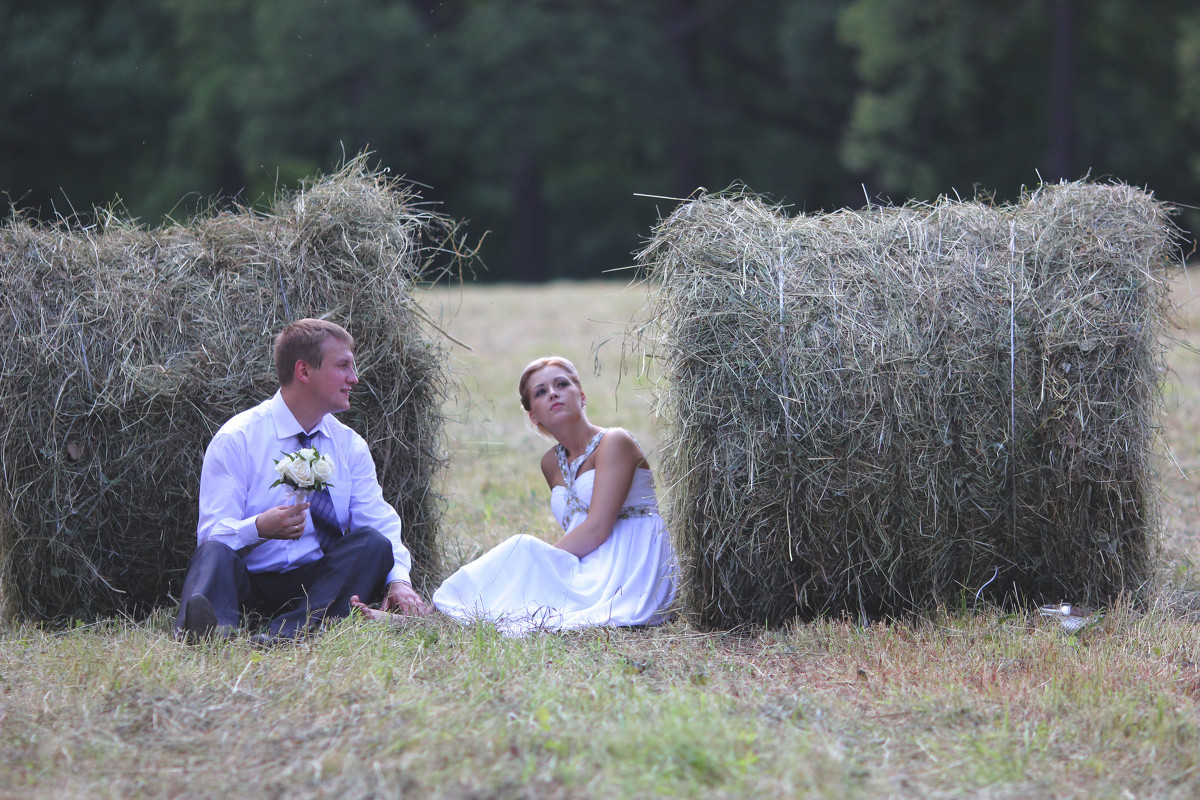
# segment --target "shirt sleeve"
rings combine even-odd
[[[201,474],[199,498],[199,520],[197,530],[198,545],[210,540],[218,541],[236,550],[261,542],[256,524],[257,513],[246,517],[249,493],[245,446],[238,435],[219,432],[213,439],[205,453]]]
[[[383,534],[392,544],[394,564],[386,579],[390,583],[396,581],[410,582],[411,555],[402,541],[402,522],[396,510],[384,499],[382,489],[378,481],[375,465],[365,441],[355,433],[350,449],[349,466],[352,489],[349,507],[350,528],[371,527]]]

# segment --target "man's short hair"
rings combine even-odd
[[[329,338],[333,338],[345,344],[352,349],[354,345],[354,338],[341,326],[327,320],[305,318],[291,323],[282,329],[275,338],[274,345],[275,363],[280,386],[287,386],[293,381],[296,361],[302,361],[314,368],[320,368],[324,342]]]

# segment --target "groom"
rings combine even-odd
[[[401,519],[384,499],[366,441],[332,415],[349,409],[351,391],[357,382],[351,335],[341,327],[325,320],[303,319],[286,326],[275,338],[274,350],[280,388],[270,399],[229,419],[215,434],[203,458],[199,499],[198,547],[188,567],[175,626],[177,638],[192,641],[208,638],[230,639],[237,631],[244,610],[271,618],[266,633],[254,635],[253,642],[264,645],[301,638],[318,628],[324,619],[348,616],[351,596],[383,597],[383,608],[413,614],[424,611],[424,602],[410,585],[411,557],[401,540]],[[309,502],[292,503],[286,486],[271,487],[277,476],[274,460],[308,446],[333,459],[334,469],[327,495],[312,494]]]

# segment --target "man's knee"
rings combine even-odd
[[[221,542],[208,540],[198,546],[192,557],[189,569],[205,568],[210,569],[232,568],[240,559],[237,552]]]
[[[346,543],[361,549],[365,552],[382,557],[385,553],[390,557],[392,553],[392,546],[390,540],[377,530],[369,527],[361,527],[352,530],[345,535]]]
[[[184,591],[191,593],[207,593],[211,591],[223,591],[233,586],[239,592],[246,592],[247,572],[244,561],[238,552],[219,542],[209,540],[199,545],[191,558],[184,582]]]
[[[224,558],[231,555],[236,555],[235,551],[221,542],[215,540],[209,539],[197,546],[196,553],[197,556],[203,554],[207,557],[213,557]]]
[[[343,556],[353,558],[359,567],[377,571],[381,581],[394,566],[394,555],[391,541],[376,529],[362,526],[349,532],[342,538]]]

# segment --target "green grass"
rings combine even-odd
[[[396,629],[346,620],[312,643],[262,654],[244,644],[187,647],[170,641],[168,610],[143,623],[119,621],[58,632],[20,624],[0,632],[0,798],[67,797],[320,797],[575,798],[579,797],[1048,798],[1194,797],[1200,794],[1200,630],[1183,608],[1194,594],[1200,493],[1186,477],[1200,465],[1200,359],[1193,350],[1178,348],[1167,423],[1179,468],[1163,468],[1171,591],[1149,609],[1113,608],[1098,626],[1067,637],[1048,620],[993,611],[862,626],[840,619],[739,634],[704,634],[679,623],[648,630],[598,630],[506,640],[487,627],[462,627],[434,618]],[[472,287],[433,293],[426,305],[455,315],[446,324],[476,352],[457,352],[465,388],[454,399],[447,535],[455,562],[516,532],[554,535],[536,459],[548,444],[523,430],[514,381],[526,361],[550,351],[566,355],[581,366],[594,422],[628,426],[651,449],[655,440],[645,382],[619,375],[620,340],[599,347],[600,375],[592,374],[592,343],[614,335],[641,305],[641,295],[603,283],[539,287]],[[1189,302],[1183,332],[1195,342],[1200,328]]]
[[[860,627],[832,620],[750,635],[702,635],[678,625],[654,630],[586,632],[508,640],[488,629],[428,620],[398,631],[351,621],[309,645],[263,654],[242,644],[188,648],[171,643],[161,632],[167,619],[51,633],[27,627],[8,632],[3,647],[0,785],[19,796],[394,796],[525,796],[534,797],[755,796],[870,797],[891,796],[1100,797],[1193,796],[1200,785],[1195,701],[1200,685],[1195,629],[1162,609],[1142,615],[1118,608],[1101,628],[1075,638],[1017,616],[945,617],[902,625]]]

